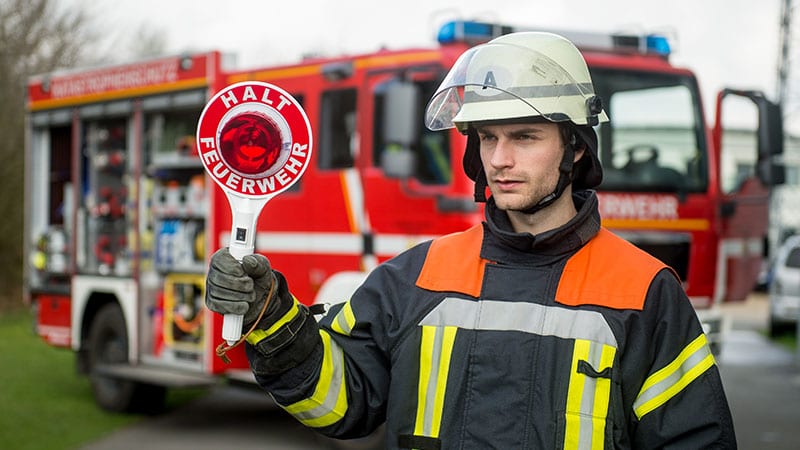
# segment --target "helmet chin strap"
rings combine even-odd
[[[486,194],[486,189],[488,186],[488,184],[485,173],[483,169],[480,169],[476,175],[474,186],[474,202],[484,203],[487,201]]]
[[[527,214],[533,214],[547,207],[557,200],[563,193],[567,186],[572,183],[574,161],[574,144],[575,138],[572,134],[571,141],[564,146],[564,151],[561,162],[559,166],[559,179],[553,192],[546,196],[530,208],[519,211]]]

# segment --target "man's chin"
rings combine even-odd
[[[498,209],[506,211],[523,212],[528,210],[535,205],[533,202],[527,201],[520,199],[498,198],[496,196],[494,200]]]

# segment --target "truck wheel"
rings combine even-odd
[[[102,375],[96,369],[98,365],[105,364],[126,363],[128,359],[128,338],[123,314],[118,305],[114,304],[107,304],[100,309],[92,322],[89,333],[88,351],[89,373],[91,386],[96,403],[103,409],[113,412],[131,412],[154,413],[160,412],[164,408],[166,392],[165,387],[139,383],[133,381]]]

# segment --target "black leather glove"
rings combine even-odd
[[[255,332],[248,337],[246,350],[253,372],[258,376],[270,376],[291,369],[306,360],[321,344],[316,321],[310,315],[308,308],[296,302],[288,289],[287,282],[280,272],[272,270],[267,258],[260,254],[247,255],[239,262],[230,253],[226,247],[212,254],[206,282],[206,305],[210,310],[222,314],[231,313],[244,315],[244,329],[249,329],[260,313],[271,285],[275,283],[271,300],[256,329],[262,332]],[[266,335],[265,331],[282,318],[286,321],[280,327]]]
[[[268,260],[265,256],[259,254],[245,255],[240,263],[232,256],[227,248],[222,248],[212,255],[206,282],[206,305],[210,310],[222,314],[235,314],[244,315],[243,325],[249,326],[257,319],[266,300],[266,296],[271,286],[276,280]],[[265,314],[265,318],[279,308],[281,302],[272,300]],[[278,292],[275,288],[273,295]]]

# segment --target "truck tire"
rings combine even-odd
[[[88,348],[89,376],[91,386],[95,401],[102,409],[112,412],[125,413],[129,412],[154,414],[162,411],[165,405],[166,391],[164,387],[141,383],[99,374],[96,368],[101,364],[127,363],[128,359],[128,337],[124,317],[121,310],[117,304],[111,303],[101,307],[90,326]]]

